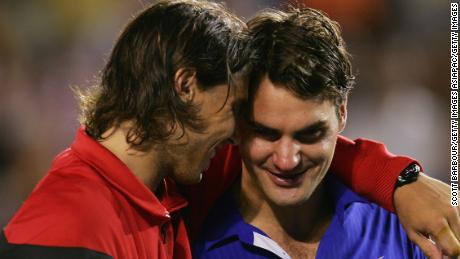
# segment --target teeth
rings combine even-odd
[[[277,176],[284,179],[292,179],[298,176],[299,175],[291,175],[293,176],[289,175],[281,175],[283,176],[279,175]]]
[[[284,179],[293,179],[301,175],[302,173],[295,174],[289,175],[285,175],[281,174],[271,173],[277,177]]]

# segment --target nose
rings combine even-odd
[[[277,170],[284,171],[291,171],[295,169],[299,165],[301,160],[300,151],[300,146],[290,139],[286,138],[281,138],[278,142],[273,153],[272,160]]]

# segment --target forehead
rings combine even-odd
[[[280,129],[288,127],[294,128],[297,126],[301,127],[309,123],[314,123],[321,120],[322,121],[333,119],[335,118],[335,107],[332,102],[312,98],[308,99],[302,99],[295,95],[290,91],[282,87],[275,85],[265,76],[261,81],[254,97],[251,112],[252,119],[271,127]]]

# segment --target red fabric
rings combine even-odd
[[[363,138],[353,141],[342,136],[339,136],[335,152],[330,171],[338,177],[355,192],[378,204],[388,210],[394,212],[393,195],[397,178],[404,169],[411,164],[418,162],[411,158],[406,156],[396,156],[388,151],[383,143],[378,142]]]
[[[228,145],[216,155],[212,161],[210,166],[206,172],[204,172],[202,181],[198,184],[192,186],[188,186],[184,188],[188,200],[191,205],[188,209],[188,216],[189,222],[188,226],[190,236],[192,240],[196,238],[209,211],[220,196],[227,191],[241,173],[242,163],[240,155],[237,147],[232,145]]]
[[[64,247],[82,247],[101,252],[120,259],[159,258],[191,258],[188,237],[183,220],[179,211],[187,205],[186,201],[177,194],[174,183],[166,178],[163,184],[164,194],[158,199],[119,159],[80,129],[72,146],[56,157],[49,172],[36,188],[4,230],[8,242],[12,244],[25,244]]]
[[[80,129],[72,146],[56,157],[50,170],[46,176],[36,187],[33,192],[3,231],[9,243],[68,247],[84,247],[119,258],[127,259],[132,258],[191,258],[189,241],[181,211],[188,203],[176,191],[176,187],[173,182],[167,179],[163,182],[164,195],[159,199],[142,183],[138,180],[120,160]],[[331,170],[356,191],[389,209],[393,208],[392,201],[393,189],[398,174],[414,160],[406,157],[393,156],[382,144],[363,139],[352,141],[340,136]],[[220,195],[224,193],[241,173],[241,161],[237,148],[232,146],[226,146],[213,160],[201,183],[187,189],[190,205],[188,212],[190,217],[189,225],[192,236],[197,234],[208,212]]]
[[[365,139],[358,139],[353,141],[342,136],[339,136],[330,172],[341,179],[346,185],[350,187],[356,192],[390,211],[394,211],[393,202],[393,192],[398,175],[409,165],[418,162],[406,156],[396,156],[390,153],[382,143],[377,142]],[[229,145],[216,156],[210,168],[204,173],[203,180],[197,185],[191,187],[187,187],[187,196],[190,204],[189,209],[189,214],[190,218],[189,225],[190,235],[192,240],[197,237],[208,212],[222,193],[226,192],[233,183],[236,178],[241,174],[241,159],[237,147]]]

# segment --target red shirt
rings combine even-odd
[[[80,129],[72,146],[56,157],[51,168],[4,230],[4,244],[0,243],[0,257],[11,254],[17,258],[32,258],[37,255],[47,258],[81,258],[91,253],[92,258],[118,258],[122,259],[139,258],[191,258],[189,239],[185,226],[183,213],[187,212],[191,234],[196,235],[208,211],[219,196],[225,192],[241,171],[241,161],[236,148],[229,145],[216,156],[200,184],[187,188],[187,194],[191,205],[186,211],[181,210],[187,206],[186,200],[178,194],[174,182],[166,178],[159,188],[163,190],[160,198],[155,195],[114,155]],[[340,137],[331,171],[346,181],[354,190],[388,208],[392,209],[392,195],[397,176],[406,167],[414,161],[406,157],[394,157],[386,151],[383,145],[366,140],[351,141]],[[75,257],[66,257],[71,253],[80,253]]]
[[[177,192],[173,182],[165,180],[162,187],[164,191],[161,198],[156,197],[125,165],[122,161],[80,129],[72,146],[57,156],[45,178],[41,180],[32,193],[4,230],[5,237],[10,244],[26,244],[53,247],[82,247],[121,259],[184,258],[191,258],[188,237],[180,210],[188,204]]]

